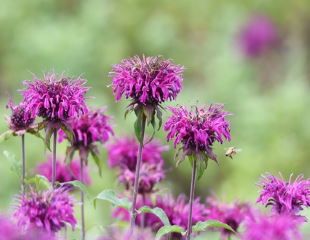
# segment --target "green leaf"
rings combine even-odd
[[[155,215],[161,220],[164,225],[170,225],[170,222],[166,214],[163,209],[159,208],[160,207],[151,208],[147,206],[145,206],[141,207],[138,211],[139,215],[141,213],[151,213]]]
[[[206,231],[207,228],[223,228],[228,230],[232,232],[235,232],[230,226],[226,224],[219,221],[213,220],[207,220],[209,221],[200,222],[196,223],[192,228],[192,231],[195,232],[201,232]]]
[[[71,146],[68,146],[66,150],[66,154],[65,161],[69,163],[73,160],[74,154],[76,150],[76,148]]]
[[[160,108],[157,107],[156,110],[156,116],[158,120],[159,124],[158,127],[158,131],[159,131],[162,125],[162,113],[160,109]]]
[[[197,158],[196,157],[197,164],[196,162],[197,166],[197,180],[199,180],[203,175],[203,174],[207,168],[208,166],[208,159],[206,155],[204,154],[199,154]]]
[[[142,139],[142,117],[137,117],[136,122],[135,120],[134,126],[135,134],[139,142],[141,143]]]
[[[60,127],[66,135],[66,138],[70,141],[68,142],[73,143],[74,139],[74,133],[70,126],[64,123],[62,123]]]
[[[168,225],[161,227],[156,234],[156,238],[154,239],[159,240],[164,236],[164,235],[172,233],[178,233],[182,234],[185,230],[180,226],[176,225]]]
[[[27,129],[27,133],[33,134],[32,135],[37,137],[44,141],[44,139],[40,133],[37,129],[29,128],[31,129]]]
[[[52,127],[47,127],[45,137],[45,144],[49,151],[51,151],[50,142],[50,140],[53,134],[54,130]]]
[[[76,188],[77,188],[81,191],[84,192],[87,198],[90,198],[90,194],[87,189],[87,188],[81,181],[75,180],[74,181],[70,181],[59,184],[62,186],[71,185]]]
[[[186,156],[182,148],[180,148],[176,150],[175,154],[174,159],[176,162],[176,166],[177,168],[180,164],[181,163],[184,161]]]
[[[96,196],[93,202],[95,207],[96,207],[96,204],[97,200],[102,200],[107,201],[111,203],[116,206],[124,208],[129,210],[131,207],[131,202],[126,198],[122,198],[118,197],[114,191],[110,189],[103,191]]]
[[[92,149],[90,152],[92,157],[93,157],[94,160],[96,165],[97,165],[100,177],[101,176],[102,176],[103,161],[99,158],[98,154]]]
[[[0,135],[0,143],[1,143],[7,140],[12,136],[14,135],[12,134],[14,134],[12,130],[9,130],[5,132]]]
[[[21,161],[18,161],[15,156],[15,155],[5,150],[4,152],[3,150],[3,154],[8,161],[10,162],[11,166],[10,168],[12,172],[14,172],[19,178],[21,175],[22,165]]]
[[[28,178],[24,181],[28,184],[30,184],[35,185],[36,189],[41,190],[45,190],[51,188],[51,184],[48,179],[44,176],[40,175],[36,175],[33,177]]]
[[[145,115],[147,122],[147,124],[150,124],[154,118],[155,112],[155,108],[151,105],[147,105],[149,106],[143,106],[143,114]]]

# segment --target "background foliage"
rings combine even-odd
[[[287,177],[292,173],[310,175],[309,159],[310,123],[309,73],[310,37],[310,1],[304,0],[287,2],[262,0],[244,1],[239,0],[231,1],[226,0],[212,1],[199,0],[191,1],[184,0],[172,1],[159,0],[155,1],[133,0],[94,0],[90,1],[74,0],[36,0],[18,1],[2,0],[0,11],[0,94],[1,114],[0,131],[5,131],[7,127],[4,118],[9,112],[4,109],[9,95],[13,95],[16,101],[21,100],[15,89],[22,89],[22,80],[32,78],[32,72],[39,75],[46,71],[53,70],[73,75],[84,75],[91,87],[88,103],[93,106],[108,106],[107,111],[112,117],[117,136],[133,134],[133,115],[125,121],[123,117],[126,100],[116,104],[112,95],[108,74],[112,64],[119,62],[123,58],[137,54],[154,55],[163,55],[186,67],[184,89],[177,101],[170,104],[203,104],[215,102],[224,102],[227,109],[235,114],[231,117],[233,141],[229,145],[217,147],[216,151],[219,155],[220,167],[212,163],[197,187],[197,191],[203,198],[212,192],[225,201],[236,199],[255,201],[258,192],[255,184],[262,173],[267,172],[276,173],[281,172]],[[259,59],[244,59],[236,42],[240,29],[251,15],[257,13],[270,16],[278,27],[282,38],[281,46],[272,54]],[[14,153],[20,159],[19,139],[13,138],[0,146],[1,169],[0,210],[5,211],[14,207],[14,196],[18,191],[18,179],[10,170],[12,164],[1,154],[5,150]],[[188,192],[190,181],[190,167],[186,161],[176,170],[173,161],[173,151],[171,145],[171,151],[166,155],[167,179],[163,185],[164,189],[177,193]],[[109,216],[109,206],[101,203],[95,211],[89,202],[87,208],[88,229],[98,231],[98,224],[108,224],[112,220]],[[115,173],[107,170],[100,179],[94,166],[91,161],[90,166],[93,183],[89,190],[94,194],[105,188],[118,188]],[[29,161],[28,172],[46,158],[45,150],[41,141],[27,136],[27,156]],[[232,160],[224,157],[224,147],[235,146],[243,150]],[[156,136],[165,142],[165,135],[161,130]],[[102,158],[106,161],[106,151],[102,148]],[[63,156],[65,145],[59,152],[59,158]]]

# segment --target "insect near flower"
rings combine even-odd
[[[234,156],[238,153],[242,151],[242,149],[239,149],[234,147],[230,147],[226,149],[225,156],[227,157],[231,157],[229,158],[233,159],[233,155]]]

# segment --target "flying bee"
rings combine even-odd
[[[227,148],[225,155],[227,157],[231,157],[229,158],[233,159],[233,156],[237,154],[237,153],[241,151],[241,149],[238,149],[234,147],[231,147]]]

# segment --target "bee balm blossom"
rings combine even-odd
[[[228,225],[237,233],[240,226],[250,214],[250,207],[246,204],[236,203],[230,204],[226,204],[219,202],[216,199],[210,198],[208,199],[207,200],[207,210],[208,212],[207,219],[212,220],[216,220],[224,223]],[[234,233],[226,229],[221,229],[221,232],[223,236],[234,234]]]
[[[113,66],[113,70],[110,74],[112,78],[112,86],[115,97],[117,101],[121,99],[123,95],[127,98],[133,99],[134,103],[146,105],[156,105],[168,100],[174,100],[182,88],[182,83],[183,79],[182,75],[183,71],[183,67],[178,65],[173,64],[170,60],[166,60],[160,57],[143,57],[135,56],[131,58],[122,60],[121,63]]]
[[[85,95],[88,89],[84,85],[86,81],[81,78],[73,79],[63,76],[58,76],[54,73],[48,73],[41,79],[34,77],[34,81],[25,81],[24,83],[27,88],[23,91],[24,101],[26,105],[26,111],[30,111],[32,119],[33,118],[38,115],[49,122],[64,122],[71,118],[75,118],[86,111],[85,99]]]
[[[86,149],[96,142],[105,143],[113,133],[113,131],[109,123],[109,117],[104,114],[103,110],[98,110],[94,111],[91,110],[77,118],[73,119],[69,122],[74,134],[73,146],[77,148],[84,148]],[[64,141],[62,140],[68,136],[62,131],[60,131],[59,142]]]
[[[304,179],[301,175],[297,177],[294,181],[290,179],[288,182],[282,179],[276,177],[272,175],[267,175],[262,178],[259,184],[261,186],[262,190],[258,199],[257,202],[261,203],[267,206],[271,205],[274,211],[280,214],[297,214],[305,207],[310,207],[310,179]]]
[[[200,153],[204,153],[209,158],[216,160],[216,157],[212,150],[212,146],[215,141],[222,143],[225,139],[229,141],[231,140],[229,122],[225,119],[230,113],[223,111],[223,105],[215,104],[205,108],[192,107],[191,111],[182,106],[180,107],[170,107],[172,114],[165,123],[164,130],[168,132],[167,139],[169,141],[173,139],[175,148],[178,144],[182,144],[182,149],[185,155],[192,155]]]
[[[245,226],[246,228],[245,232],[242,237],[242,240],[302,240],[301,235],[299,229],[301,223],[299,219],[290,215],[285,214],[281,215],[265,216],[266,215],[257,214],[255,217],[247,219]]]
[[[242,50],[244,54],[248,57],[256,57],[261,55],[267,51],[275,47],[279,42],[278,30],[272,21],[265,16],[256,16],[251,18],[249,22],[245,25],[241,31],[239,42]]]
[[[35,117],[32,117],[30,112],[26,110],[26,104],[23,102],[22,102],[18,105],[14,106],[12,102],[9,102],[8,107],[11,109],[12,113],[9,119],[8,118],[9,126],[9,127],[14,133],[19,134],[24,134],[33,124],[35,120]]]
[[[14,215],[16,219],[19,226],[25,229],[38,228],[47,231],[48,233],[57,232],[63,228],[66,224],[70,224],[73,228],[76,224],[76,220],[74,216],[74,208],[72,200],[64,188],[56,188],[58,189],[39,192],[32,190],[24,195],[20,196],[20,200],[19,205]]]
[[[80,163],[78,160],[74,160],[67,164],[63,161],[57,160],[56,165],[56,181],[60,183],[63,183],[76,180],[80,181]],[[42,163],[37,166],[36,171],[39,174],[44,176],[49,180],[51,181],[52,177],[52,166],[51,161],[53,160],[49,157],[48,161]],[[88,172],[87,168],[84,168],[83,171],[84,180],[83,183],[87,185],[89,185],[91,181]]]

